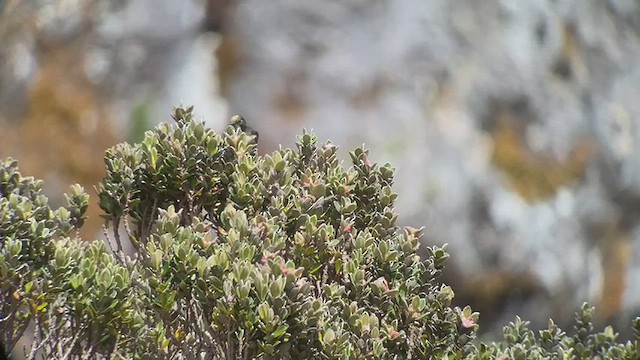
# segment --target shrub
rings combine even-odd
[[[23,177],[18,171],[17,162],[8,158],[0,165],[0,300],[0,342],[11,349],[22,335],[33,317],[36,321],[36,331],[42,331],[39,321],[42,317],[34,315],[46,314],[49,303],[55,302],[58,292],[51,289],[62,284],[56,282],[50,270],[58,270],[50,267],[56,256],[57,245],[68,241],[68,237],[78,227],[82,225],[84,213],[88,205],[88,197],[79,185],[71,186],[71,195],[66,195],[68,206],[53,210],[48,204],[47,198],[42,193],[42,182],[31,177]]]
[[[3,299],[0,322],[1,340],[12,349],[30,321],[35,323],[34,343],[27,356],[60,358],[279,359],[317,359],[530,358],[584,358],[598,355],[637,358],[637,341],[619,345],[611,328],[596,334],[589,322],[590,308],[582,308],[577,337],[568,337],[553,325],[537,338],[520,319],[505,329],[506,343],[475,346],[478,315],[469,308],[452,307],[453,289],[436,281],[449,256],[443,247],[426,247],[424,259],[416,255],[423,229],[397,226],[394,209],[393,170],[389,164],[380,166],[368,160],[368,151],[360,147],[349,154],[354,165],[346,170],[336,158],[337,147],[329,143],[319,145],[315,136],[306,132],[299,136],[296,149],[283,149],[261,157],[256,154],[256,137],[232,125],[221,136],[192,119],[191,109],[175,109],[176,127],[164,124],[146,133],[142,143],[117,145],[105,152],[106,176],[96,188],[110,233],[107,241],[80,242],[74,232],[81,225],[89,198],[79,186],[73,186],[67,207],[52,211],[48,206],[39,181],[21,177],[14,161],[6,161],[0,171],[0,295]],[[634,324],[638,336],[640,319]]]
[[[602,332],[596,332],[592,320],[594,308],[585,303],[575,315],[574,336],[568,335],[560,329],[550,319],[548,328],[538,332],[538,336],[532,331],[528,329],[528,321],[523,321],[518,317],[515,321],[504,327],[504,343],[481,344],[477,359],[513,359],[517,360],[538,359],[640,359],[640,318],[636,318],[632,325],[634,340],[625,342],[617,342],[618,335],[611,326],[607,326]]]

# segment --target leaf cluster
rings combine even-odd
[[[425,260],[416,255],[422,230],[397,227],[393,203],[397,196],[392,190],[393,168],[370,163],[367,150],[360,148],[350,153],[353,167],[345,169],[337,158],[337,147],[330,143],[319,145],[314,134],[305,133],[298,138],[297,149],[283,149],[264,156],[256,155],[254,137],[231,125],[223,135],[216,134],[191,118],[190,109],[177,109],[174,115],[178,126],[161,125],[153,132],[148,132],[140,145],[121,144],[106,152],[107,175],[99,187],[100,203],[113,227],[118,246],[127,239],[136,247],[136,269],[141,275],[141,291],[151,309],[145,313],[154,326],[148,333],[153,335],[156,348],[146,350],[149,354],[165,352],[176,357],[252,358],[419,358],[452,354],[462,355],[471,350],[474,328],[461,328],[462,310],[449,307],[454,294],[450,287],[435,283],[449,255],[440,247],[428,247]],[[126,236],[119,240],[120,223],[124,223]]]
[[[479,347],[477,358],[482,360],[497,359],[513,359],[517,360],[536,359],[622,359],[630,360],[640,358],[640,318],[636,318],[632,323],[633,335],[632,340],[622,342],[618,340],[618,335],[611,326],[606,326],[603,331],[596,331],[593,322],[594,308],[586,303],[576,312],[573,329],[573,335],[565,333],[550,319],[548,328],[535,333],[528,328],[529,322],[524,321],[517,317],[515,321],[504,327],[504,341],[500,343],[483,344]]]
[[[47,312],[51,303],[55,301],[55,295],[47,291],[51,281],[50,264],[55,256],[56,246],[55,239],[65,239],[72,235],[77,228],[81,226],[84,220],[84,214],[88,206],[89,197],[79,185],[71,186],[69,194],[65,194],[68,206],[53,210],[42,190],[42,181],[22,176],[17,167],[17,160],[7,159],[0,164],[0,315],[0,342],[10,348],[14,346],[32,320]]]

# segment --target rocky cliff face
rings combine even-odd
[[[263,144],[266,149],[291,138],[302,127],[313,127],[320,136],[350,146],[365,142],[373,151],[372,158],[393,163],[398,170],[399,207],[405,222],[426,224],[429,241],[449,243],[457,272],[451,278],[463,299],[474,302],[480,311],[496,306],[510,314],[534,311],[543,318],[550,314],[560,319],[584,299],[595,302],[606,319],[622,309],[638,309],[639,267],[630,260],[640,252],[638,237],[640,174],[638,152],[640,103],[637,99],[640,81],[640,5],[631,1],[483,1],[364,1],[299,3],[291,0],[270,2],[244,1],[234,9],[232,27],[226,40],[234,42],[242,56],[228,90],[232,110],[246,114],[271,143]]]
[[[548,315],[563,321],[585,299],[597,304],[603,319],[640,308],[640,267],[635,260],[640,256],[640,173],[639,150],[640,30],[640,4],[629,0],[588,1],[578,0],[535,1],[409,0],[396,2],[355,0],[302,2],[289,0],[231,2],[220,0],[201,1],[122,1],[114,7],[92,8],[90,1],[66,2],[32,11],[10,4],[2,10],[2,42],[0,70],[0,122],[19,125],[10,133],[35,141],[2,147],[2,154],[33,156],[32,173],[42,177],[39,153],[72,152],[96,156],[56,167],[62,173],[101,165],[100,152],[107,144],[126,137],[132,123],[165,119],[172,102],[195,103],[197,111],[216,128],[232,113],[242,113],[261,134],[261,152],[269,151],[281,143],[288,146],[303,127],[313,128],[320,137],[349,148],[366,143],[374,160],[391,163],[398,169],[396,183],[402,222],[427,225],[427,242],[448,243],[453,256],[447,280],[453,284],[461,303],[471,302],[483,315],[483,328],[487,330],[489,317],[500,327],[516,313],[545,323]],[[46,119],[54,126],[90,140],[39,148],[36,134]],[[73,181],[95,183],[96,176],[79,173],[61,184]],[[222,35],[203,34],[210,29]]]

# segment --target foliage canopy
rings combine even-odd
[[[217,134],[192,118],[191,109],[177,108],[173,115],[177,125],[161,124],[138,144],[122,143],[105,152],[106,176],[97,186],[99,202],[109,229],[107,241],[80,242],[75,232],[82,224],[89,197],[80,186],[73,185],[67,198],[68,206],[55,210],[49,207],[40,181],[19,174],[16,161],[6,160],[0,168],[0,340],[12,349],[31,321],[35,324],[35,339],[27,357],[81,358],[258,359],[398,359],[451,358],[507,359],[612,357],[638,359],[639,318],[634,322],[635,340],[621,344],[610,327],[597,334],[591,322],[593,309],[585,305],[576,316],[576,335],[568,336],[552,323],[537,336],[519,319],[505,328],[505,343],[479,344],[474,340],[479,316],[469,308],[452,307],[453,289],[436,281],[449,256],[443,247],[427,246],[422,259],[417,253],[423,229],[397,226],[394,208],[393,170],[389,164],[380,166],[368,160],[368,151],[361,147],[349,153],[354,166],[345,169],[337,158],[337,147],[329,142],[320,145],[313,134],[304,132],[298,139],[296,149],[282,149],[260,157],[256,152],[256,137],[230,125],[224,134]]]

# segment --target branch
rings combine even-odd
[[[122,251],[122,243],[120,237],[119,231],[120,217],[118,216],[113,219],[113,226],[114,234],[117,246],[118,251]]]

